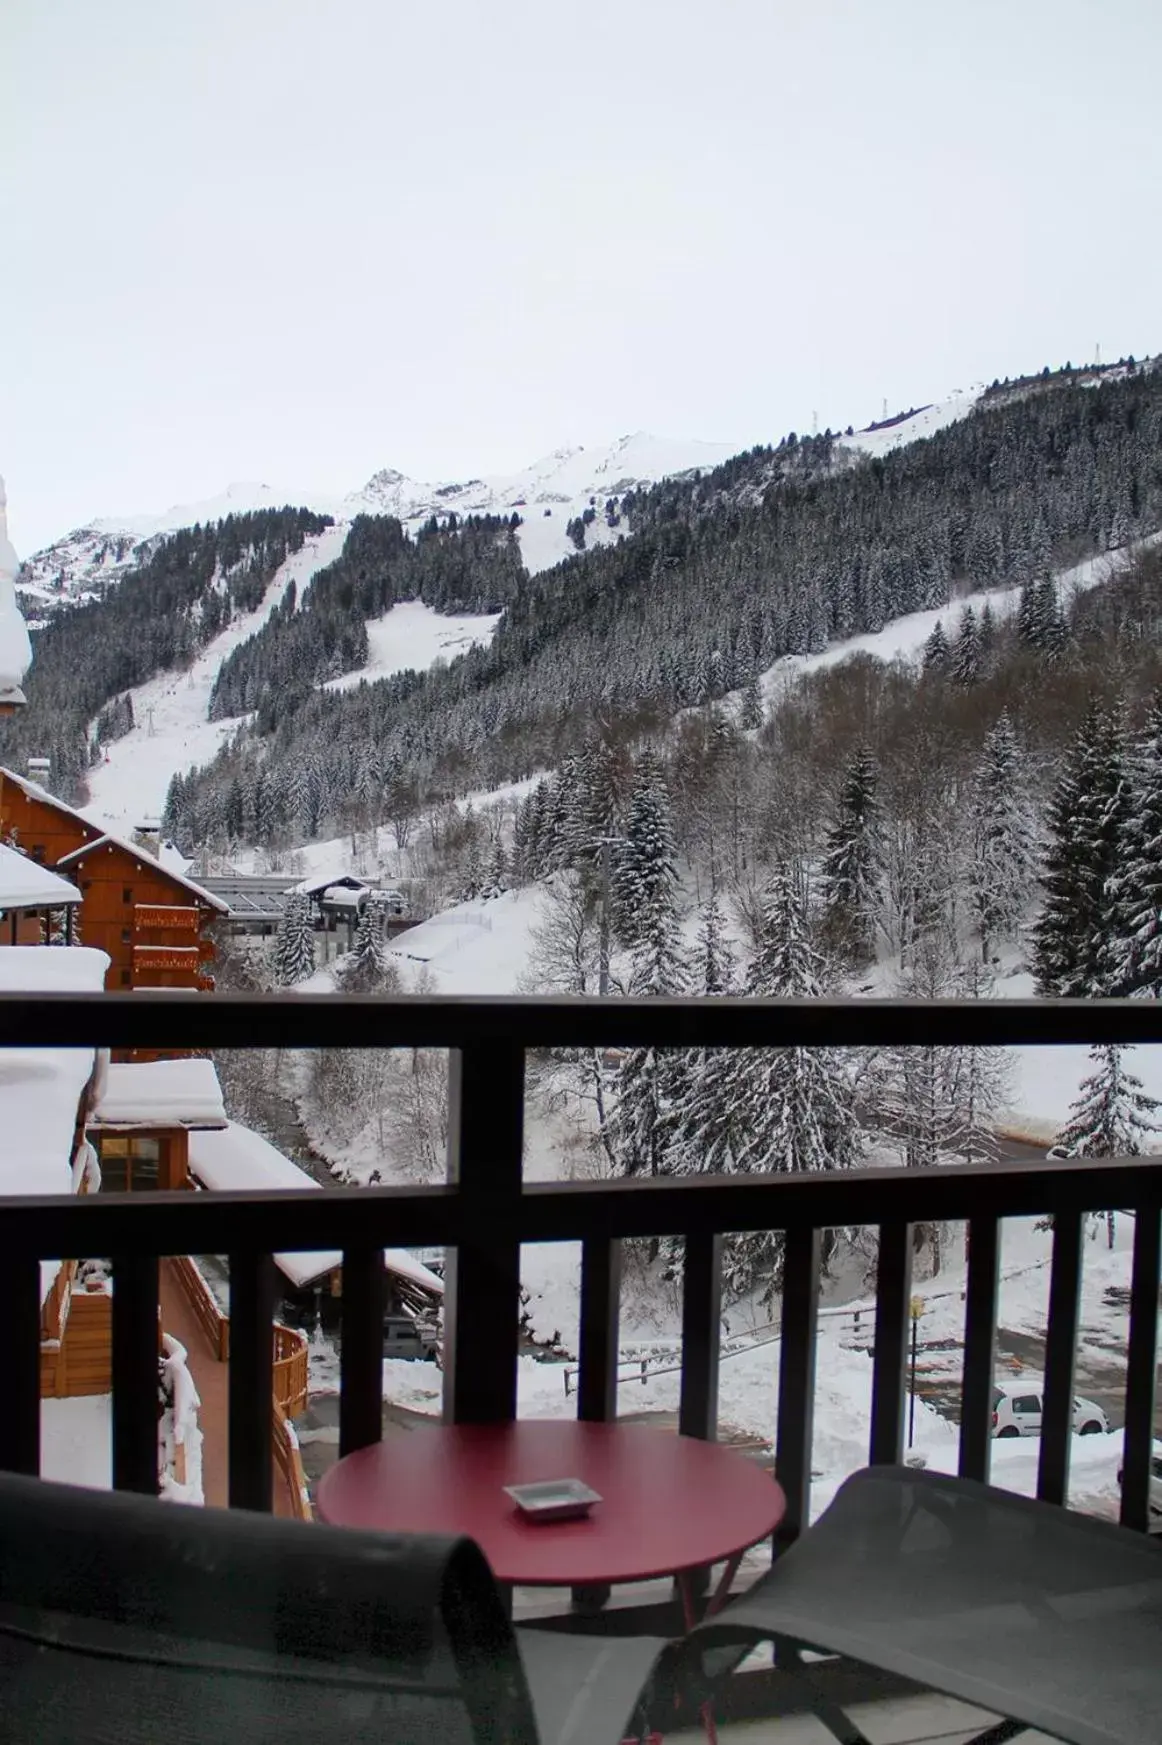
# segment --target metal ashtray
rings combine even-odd
[[[587,1515],[594,1504],[602,1500],[601,1495],[577,1478],[565,1478],[503,1487],[504,1491],[512,1498],[518,1509],[528,1520],[543,1523],[580,1518]]]

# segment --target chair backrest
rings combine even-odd
[[[408,1739],[410,1745],[497,1745],[510,1740],[535,1745],[535,1726],[515,1641],[485,1558],[471,1540],[370,1534],[246,1513],[184,1507],[137,1496],[96,1492],[0,1474],[0,1705],[6,1740],[49,1741],[90,1735],[77,1722],[98,1712],[111,1739],[122,1708],[127,1742],[149,1716],[146,1738],[267,1741],[319,1740]]]

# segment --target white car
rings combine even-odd
[[[1041,1391],[1032,1388],[1004,1390],[997,1388],[994,1394],[992,1421],[992,1435],[1001,1439],[1021,1436],[1039,1436],[1041,1432],[1043,1403]],[[1108,1433],[1109,1426],[1105,1411],[1096,1403],[1080,1398],[1074,1398],[1073,1430],[1075,1434]]]
[[[1162,1533],[1162,1454],[1156,1450],[1152,1457],[1148,1499],[1149,1521],[1149,1532],[1154,1533]],[[1119,1468],[1117,1477],[1120,1488],[1123,1478],[1123,1469]]]

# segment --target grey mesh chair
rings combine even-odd
[[[1162,1546],[1146,1536],[971,1481],[905,1468],[881,1467],[864,1470],[846,1481],[825,1513],[752,1589],[692,1633],[686,1644],[711,1692],[752,1645],[767,1638],[779,1644],[777,1660],[800,1685],[802,1700],[844,1745],[868,1745],[858,1728],[819,1692],[802,1649],[833,1651],[896,1674],[1005,1718],[978,1736],[973,1745],[999,1745],[1033,1727],[1071,1745],[1142,1745],[1162,1738]]]
[[[513,1633],[483,1554],[471,1541],[362,1533],[238,1512],[195,1509],[0,1474],[0,1734],[8,1745],[62,1745],[80,1740],[119,1745],[164,1739],[170,1744],[250,1745],[477,1745],[611,1745],[622,1739],[664,1644],[659,1640],[568,1639],[532,1632]]]

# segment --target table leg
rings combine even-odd
[[[727,1560],[721,1576],[704,1612],[704,1618],[711,1618],[719,1612],[725,1603],[741,1562],[742,1553]],[[682,1601],[685,1630],[688,1634],[697,1624],[695,1585],[690,1571],[678,1572],[677,1580]],[[710,1745],[719,1745],[712,1702],[708,1699],[701,1707],[700,1713],[704,1732]]]

